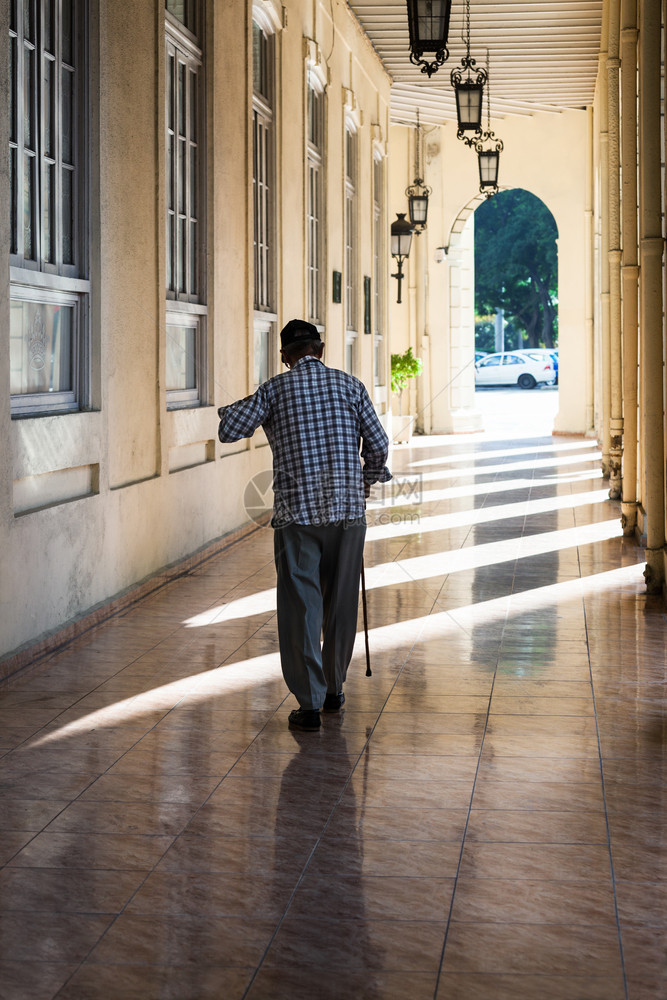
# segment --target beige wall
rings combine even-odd
[[[133,0],[121,5],[101,0],[92,12],[92,68],[91,299],[93,412],[9,421],[8,337],[0,340],[0,415],[3,444],[0,463],[0,543],[3,554],[0,588],[0,657],[11,654],[242,524],[247,519],[242,502],[243,488],[253,473],[271,465],[263,435],[225,447],[217,443],[217,407],[252,392],[252,218],[250,2],[208,3],[206,45],[208,120],[208,277],[209,405],[195,409],[167,411],[165,389],[165,335],[164,36],[162,7],[153,0]],[[277,73],[277,326],[305,312],[305,38],[321,56],[326,76],[326,333],[328,362],[342,366],[344,355],[344,305],[331,304],[331,271],[343,269],[343,132],[345,99],[358,108],[360,167],[360,247],[358,279],[372,274],[372,212],[370,208],[373,148],[387,148],[390,80],[346,5],[299,0],[258,0],[257,8],[276,22]],[[358,374],[372,389],[372,338],[359,333]],[[0,326],[9,329],[8,279],[0,283]],[[0,202],[8,202],[6,157],[0,167]],[[0,137],[7,143],[6,101],[0,107]],[[0,27],[7,35],[8,3],[1,0]],[[0,241],[8,248],[6,213],[0,217]],[[5,53],[0,64],[0,87],[8,87]],[[374,391],[382,410],[383,389]]]

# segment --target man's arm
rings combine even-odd
[[[363,464],[363,476],[365,488],[377,482],[386,482],[391,479],[392,475],[386,465],[388,453],[388,437],[381,424],[373,406],[367,391],[363,387],[360,409],[360,428],[362,439],[361,457]]]
[[[254,394],[236,402],[218,409],[220,420],[218,432],[220,442],[232,442],[252,435],[257,428],[265,421],[268,415],[268,402],[266,390],[262,384]]]

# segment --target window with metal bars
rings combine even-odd
[[[274,230],[274,197],[273,186],[275,171],[274,159],[273,98],[273,37],[266,33],[253,21],[253,205],[254,227],[254,304],[257,311],[274,312],[274,256],[272,243]]]
[[[373,364],[374,385],[385,385],[384,342],[384,282],[385,262],[384,239],[384,161],[376,157],[373,162],[373,279],[372,296],[372,322],[374,342]]]
[[[10,332],[10,377],[13,417],[77,410],[88,405],[88,209],[87,4],[82,0],[10,0],[9,69],[10,275],[11,289]]]
[[[201,27],[199,4],[167,2],[166,35],[166,281],[167,288],[166,369],[167,404],[170,408],[198,405],[206,401],[206,304],[205,123],[205,97],[203,53],[198,39],[191,33]],[[189,28],[186,33],[179,22]]]
[[[323,133],[324,95],[309,85],[308,90],[308,121],[307,164],[307,278],[309,319],[316,324],[322,321],[322,280],[323,276],[322,257],[322,236],[324,224],[323,213]]]
[[[274,47],[274,37],[253,20],[252,27],[253,78],[252,128],[253,132],[253,165],[254,287],[254,333],[253,356],[254,383],[256,387],[273,374],[274,364],[274,350],[273,346],[276,315],[275,250],[275,195],[274,188],[276,175],[274,127]]]
[[[350,127],[346,127],[345,136],[345,279],[346,301],[346,369],[354,374],[356,366],[356,345],[358,329],[358,220],[357,192],[358,178],[358,135]]]

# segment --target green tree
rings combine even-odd
[[[500,192],[483,203],[475,212],[475,306],[478,315],[488,315],[502,308],[514,329],[522,331],[528,347],[554,347],[557,340],[557,228],[554,218],[542,201],[525,190],[514,189]]]

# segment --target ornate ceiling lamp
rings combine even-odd
[[[502,140],[496,138],[494,133],[491,129],[490,112],[489,53],[487,49],[487,128],[475,146],[478,156],[480,184],[480,190],[488,199],[498,192],[498,177],[500,152],[504,149]]]
[[[427,74],[429,78],[449,56],[447,45],[451,7],[451,0],[407,0],[407,11],[410,41],[410,60],[414,65],[421,66],[421,72]],[[431,63],[422,56],[432,52],[434,59]]]
[[[482,131],[481,122],[483,107],[483,92],[487,77],[487,70],[476,67],[476,61],[470,57],[470,0],[466,0],[465,13],[465,31],[466,55],[461,61],[461,67],[452,70],[450,78],[455,91],[458,125],[457,137],[472,146],[481,138]],[[465,132],[472,132],[473,136],[466,136]]]
[[[421,157],[422,135],[420,122],[419,109],[417,109],[416,115],[417,119],[415,145],[415,178],[412,184],[406,190],[406,195],[408,199],[409,214],[410,222],[416,235],[420,234],[426,227],[429,197],[432,193],[432,189],[425,184],[421,176]]]

